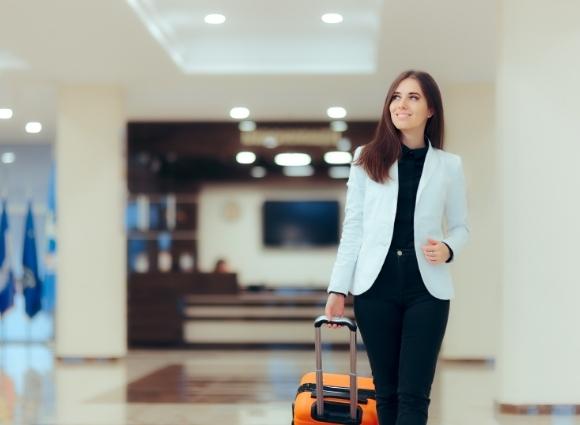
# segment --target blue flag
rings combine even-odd
[[[42,285],[39,277],[35,233],[33,216],[32,211],[32,203],[29,203],[26,218],[23,249],[23,276],[22,280],[26,314],[32,319],[41,309]]]
[[[49,180],[47,206],[47,210],[45,227],[46,237],[46,251],[44,268],[45,272],[43,283],[43,291],[42,302],[43,310],[53,313],[54,311],[56,296],[56,257],[57,253],[56,230],[56,178],[55,167],[53,163]]]
[[[14,304],[15,285],[13,275],[11,271],[9,249],[8,226],[7,204],[4,200],[2,214],[0,220],[0,316],[3,316],[6,311]]]

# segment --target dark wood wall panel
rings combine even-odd
[[[183,193],[195,192],[203,182],[252,182],[258,184],[273,182],[283,184],[288,181],[328,182],[333,180],[327,175],[328,165],[323,162],[323,154],[333,148],[329,146],[317,146],[309,145],[281,146],[271,149],[264,146],[242,146],[238,122],[129,122],[128,127],[128,185],[130,193],[162,193],[166,192]],[[285,177],[273,160],[275,154],[297,150],[310,154],[313,159],[314,175],[310,177],[298,178]],[[348,122],[348,129],[341,135],[351,141],[353,151],[356,146],[368,143],[372,139],[377,122]],[[249,173],[250,166],[237,164],[234,156],[241,150],[251,150],[258,156],[255,164],[266,168],[267,176],[263,179],[253,179]],[[258,124],[258,128],[303,129],[328,129],[329,122],[264,122]]]

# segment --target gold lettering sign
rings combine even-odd
[[[283,128],[262,128],[251,132],[241,132],[241,141],[242,145],[250,146],[263,145],[265,140],[274,139],[278,146],[288,145],[293,146],[301,145],[302,146],[335,146],[342,135],[327,128],[310,129],[304,128],[287,129]]]

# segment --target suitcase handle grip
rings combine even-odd
[[[357,332],[357,325],[351,320],[345,317],[342,317],[329,320],[326,315],[322,315],[315,319],[314,323],[314,327],[317,328],[321,327],[324,324],[334,324],[342,326],[346,326],[353,332]]]
[[[350,331],[350,375],[349,373],[350,381],[349,389],[350,391],[350,415],[352,420],[356,422],[357,414],[358,399],[356,366],[357,346],[356,340],[357,338],[357,327],[354,322],[347,318],[340,318],[333,320],[329,320],[327,316],[323,315],[315,319],[314,323],[315,331],[316,376],[316,413],[320,419],[324,416],[323,378],[321,347],[321,325],[325,323],[337,324],[348,327]]]

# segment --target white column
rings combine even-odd
[[[537,404],[558,405],[580,404],[580,219],[580,56],[580,2],[567,0],[544,1],[534,0],[504,0],[498,3],[500,10],[499,54],[497,80],[497,108],[499,181],[502,198],[501,207],[502,237],[498,244],[502,255],[501,281],[502,285],[501,345],[498,360],[499,385],[498,400],[501,406],[523,407]]]
[[[451,302],[449,320],[440,356],[446,359],[465,360],[484,360],[496,357],[499,343],[499,317],[489,313],[497,311],[500,291],[498,263],[500,258],[497,248],[499,234],[498,187],[496,156],[492,142],[495,137],[495,84],[465,84],[448,85],[442,88],[445,109],[446,129],[445,149],[461,156],[466,180],[470,229],[470,239],[465,249],[451,267],[457,297]]]
[[[124,133],[125,119],[122,94],[119,89],[109,87],[75,86],[62,88],[60,95],[56,150],[58,195],[58,295],[56,313],[56,355],[60,357],[120,357],[126,355],[126,253],[124,231],[124,204],[125,194]]]

